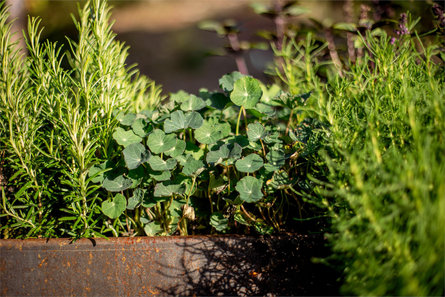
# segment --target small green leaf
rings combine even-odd
[[[265,128],[259,123],[252,123],[248,125],[247,129],[247,133],[249,141],[254,142],[258,140],[263,138],[265,135]]]
[[[144,226],[144,230],[147,236],[154,236],[159,234],[163,232],[163,229],[160,223],[155,221],[148,223]]]
[[[149,174],[150,177],[157,181],[166,181],[171,179],[171,172],[169,171],[150,171]]]
[[[238,171],[248,173],[252,173],[256,171],[262,167],[263,165],[263,161],[261,157],[259,155],[255,154],[251,154],[240,160],[236,161],[235,165]]]
[[[123,191],[131,187],[133,183],[131,179],[126,179],[123,175],[119,175],[113,179],[105,178],[102,185],[107,191],[114,192],[118,192]]]
[[[196,111],[201,109],[207,106],[203,99],[194,95],[190,95],[190,97],[185,101],[181,104],[180,108],[184,111]]]
[[[170,114],[170,119],[166,119],[164,123],[164,130],[166,133],[170,133],[179,130],[183,130],[185,127],[185,116],[183,111],[179,110],[174,112]]]
[[[237,71],[235,71],[231,73],[225,75],[219,79],[219,85],[224,91],[228,93],[232,91],[234,88],[234,83],[239,79],[243,77],[244,75]]]
[[[138,136],[143,138],[147,136],[153,129],[153,128],[146,119],[142,118],[138,118],[133,122],[132,127],[132,129],[134,133]]]
[[[131,170],[136,168],[141,164],[147,161],[149,157],[149,153],[141,143],[133,143],[126,147],[123,151],[123,153],[125,161],[127,168]]]
[[[263,194],[261,190],[262,186],[262,182],[254,177],[250,176],[245,176],[237,183],[235,188],[239,192],[240,196],[241,199],[246,202],[256,202],[260,200],[263,196]]]
[[[268,163],[264,164],[265,169],[270,172],[278,170],[285,164],[286,158],[286,157],[283,151],[279,150],[272,150],[266,155],[266,159],[268,160]]]
[[[164,152],[165,154],[166,155],[175,158],[181,155],[182,155],[185,150],[186,146],[186,142],[182,140],[178,139],[176,139],[176,143],[175,146],[168,150]]]
[[[230,94],[230,98],[233,103],[238,106],[242,106],[247,109],[254,108],[260,99],[262,95],[262,91],[259,82],[255,79],[251,77],[245,76],[235,81],[234,86],[232,93]]]
[[[204,167],[204,163],[200,160],[196,160],[191,157],[187,162],[183,168],[182,173],[183,173],[188,176],[191,176],[200,173]]]
[[[167,134],[178,130],[182,130],[186,128],[190,127],[194,129],[198,128],[202,125],[203,121],[202,116],[197,112],[194,111],[185,113],[181,110],[179,110],[174,112],[170,115],[170,119],[166,119],[164,123],[164,130]]]
[[[186,101],[187,101],[190,96],[190,94],[182,90],[179,91],[175,93],[172,93],[170,96],[171,101],[173,101],[177,103],[182,103]]]
[[[163,131],[159,129],[155,129],[148,137],[147,142],[147,144],[152,152],[155,154],[159,154],[169,150],[175,146],[176,142],[176,136],[173,134],[166,135]]]
[[[174,194],[180,194],[184,193],[186,187],[182,184],[177,184],[173,183],[163,182],[164,183],[159,183],[155,186],[153,195],[156,197],[169,197],[173,195]]]
[[[204,121],[201,127],[195,130],[195,139],[199,142],[203,144],[213,144],[217,142],[219,140],[226,136],[227,131],[227,127],[223,124],[218,123],[217,121],[210,120],[208,121]],[[229,126],[229,131],[230,129],[230,124]]]
[[[117,218],[125,211],[126,207],[126,199],[122,194],[118,193],[114,197],[112,201],[103,201],[101,205],[102,212],[107,216],[112,219],[116,219]]]
[[[203,123],[203,119],[201,115],[197,112],[195,111],[190,112],[186,113],[185,120],[185,128],[189,128],[196,129],[200,127]]]
[[[133,133],[133,131],[129,130],[130,131],[126,131],[122,128],[118,127],[112,135],[119,145],[124,145],[122,146],[126,147],[131,144],[141,142],[142,138]]]
[[[227,143],[220,146],[218,150],[214,151],[209,151],[209,152],[206,157],[207,164],[208,163],[213,163],[217,164],[221,163],[226,159],[230,160],[229,164],[232,164],[234,160],[236,160],[240,158],[242,153],[242,148],[238,143],[234,142],[232,143]]]
[[[137,188],[139,189],[135,189],[132,196],[128,199],[128,203],[126,208],[129,210],[133,210],[141,204],[143,200],[146,190]]]
[[[228,219],[224,217],[222,213],[218,212],[215,212],[211,215],[210,220],[210,225],[214,227],[218,232],[222,232],[228,228]]]
[[[149,165],[151,166],[152,170],[157,171],[161,171],[170,170],[174,169],[177,163],[176,159],[170,158],[166,160],[162,160],[159,156],[151,156],[148,161]]]
[[[132,113],[127,113],[129,114],[123,115],[121,112],[117,117],[117,118],[121,125],[127,126],[131,126],[134,121],[136,118],[136,114]]]

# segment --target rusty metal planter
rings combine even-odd
[[[313,264],[312,258],[326,256],[327,250],[321,237],[304,235],[261,237],[230,236],[148,237],[97,239],[83,239],[72,242],[67,239],[58,239],[0,240],[0,291],[2,296],[49,296],[76,295],[100,296],[205,295],[333,295],[337,293],[335,274],[322,264]]]

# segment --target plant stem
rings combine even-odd
[[[238,116],[236,127],[236,136],[240,135],[239,134],[239,126],[241,118],[242,113],[243,115],[244,108],[245,107],[241,106]]]

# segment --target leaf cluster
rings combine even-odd
[[[113,133],[119,155],[90,170],[90,176],[111,194],[109,200],[103,202],[101,209],[117,226],[119,220],[132,218],[133,233],[155,235],[200,233],[210,229],[220,232],[242,232],[251,229],[259,233],[269,233],[283,230],[288,219],[286,213],[295,208],[293,188],[298,180],[293,167],[297,162],[297,155],[303,153],[305,146],[300,137],[301,128],[286,136],[286,125],[290,111],[288,95],[277,92],[270,99],[270,89],[252,77],[235,72],[223,76],[219,81],[222,92],[212,92],[202,89],[197,96],[181,91],[170,95],[170,102],[155,111],[145,111],[138,113],[121,113],[116,116],[120,123]],[[293,99],[306,98],[310,95],[305,94]]]

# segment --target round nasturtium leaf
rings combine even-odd
[[[164,122],[164,130],[166,133],[170,133],[175,131],[184,129],[186,127],[185,124],[185,116],[183,111],[179,110],[170,114],[170,119],[166,119]]]
[[[159,129],[155,129],[148,137],[147,142],[147,144],[151,151],[155,154],[159,154],[169,150],[175,146],[176,142],[176,136],[173,134],[166,135],[163,131]]]
[[[247,129],[247,133],[249,141],[254,142],[264,137],[265,133],[265,128],[259,123],[252,123],[248,125]]]
[[[263,196],[263,194],[261,190],[262,186],[262,182],[254,177],[250,176],[245,176],[237,183],[235,188],[239,192],[240,196],[241,199],[246,202],[256,202],[260,200]]]
[[[168,160],[163,160],[158,156],[151,156],[148,161],[149,164],[153,171],[162,171],[171,170],[176,166],[177,162],[175,159],[171,158],[167,159]]]
[[[159,183],[155,186],[153,195],[155,196],[153,197],[168,197],[174,194],[180,194],[184,193],[186,187],[182,184],[177,184],[165,182],[163,183]]]
[[[126,207],[126,208],[130,210],[133,210],[141,204],[143,200],[146,191],[147,190],[138,188],[134,190],[133,195],[128,199],[128,203]]]
[[[127,126],[131,126],[133,122],[136,118],[136,114],[132,113],[125,114],[120,113],[117,117],[117,118],[121,125]]]
[[[191,111],[191,112],[186,113],[185,120],[185,127],[187,128],[191,128],[196,129],[200,127],[203,123],[203,119],[200,113],[199,113],[195,111]]]
[[[232,93],[230,94],[230,98],[233,103],[238,106],[242,106],[247,109],[254,108],[260,99],[262,95],[262,91],[259,82],[255,79],[251,77],[245,76],[235,81],[234,86]]]
[[[184,140],[178,139],[177,138],[175,146],[173,147],[169,150],[164,152],[165,154],[166,155],[175,158],[179,156],[184,152],[186,147],[186,143]]]
[[[189,127],[194,129],[198,128],[202,125],[203,121],[202,117],[199,113],[194,111],[185,113],[181,110],[179,110],[174,112],[170,115],[170,119],[166,119],[164,123],[164,129],[165,133],[170,133],[178,130],[182,130]]]
[[[120,175],[113,179],[111,179],[105,178],[102,185],[107,191],[114,192],[118,192],[123,191],[131,187],[133,183],[134,182],[130,179],[126,178],[122,175]]]
[[[230,132],[230,127],[229,125],[229,130],[228,132],[227,129],[226,125],[224,124],[219,123],[215,121],[209,121],[204,121],[201,127],[195,130],[195,139],[199,142],[203,144],[211,144],[215,143],[219,140],[226,136],[227,136],[227,132],[231,133]]]
[[[122,194],[118,193],[119,194],[116,194],[112,201],[103,201],[101,205],[102,212],[107,216],[112,219],[116,219],[117,218],[125,211],[126,207],[126,199]]]
[[[238,171],[248,173],[252,173],[256,171],[262,167],[263,165],[263,161],[262,159],[259,155],[255,154],[250,154],[244,158],[237,161],[236,161],[235,165]]]
[[[219,85],[224,91],[228,93],[232,91],[234,87],[234,83],[239,79],[243,77],[244,75],[237,71],[234,71],[234,72],[227,74],[226,74],[222,77],[219,80]]]
[[[119,145],[124,145],[122,146],[126,147],[131,144],[141,142],[142,138],[138,136],[132,131],[131,130],[127,131],[120,127],[118,127],[112,135]]]
[[[185,101],[181,104],[180,108],[184,111],[194,111],[199,110],[207,106],[207,105],[203,99],[194,95],[190,95],[190,97]]]
[[[148,159],[149,153],[141,143],[134,143],[124,148],[123,153],[124,157],[127,168],[131,170],[136,168],[141,164],[147,161]]]
[[[147,119],[141,118],[137,118],[132,124],[132,126],[131,126],[134,133],[138,136],[142,137],[146,137],[152,130],[152,125],[150,125]]]
[[[191,176],[199,173],[204,167],[204,165],[203,161],[200,160],[196,160],[191,157],[184,166],[182,172],[183,173],[188,176]]]

